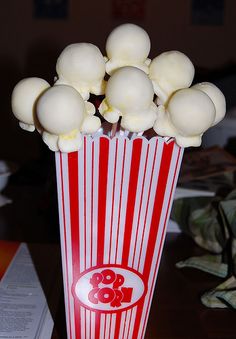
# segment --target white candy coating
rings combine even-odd
[[[91,134],[97,131],[98,131],[101,126],[101,122],[99,118],[97,116],[93,116],[87,115],[85,118],[81,127],[81,131],[87,133],[87,134]]]
[[[38,101],[37,106],[37,113],[38,119],[43,128],[48,132],[52,134],[60,135],[69,133],[75,129],[79,129],[82,124],[83,120],[85,116],[85,105],[83,100],[79,93],[73,88],[69,86],[63,85],[52,87],[43,94]]]
[[[99,110],[106,120],[112,123],[118,122],[120,116],[122,117],[121,126],[133,132],[140,132],[152,127],[156,116],[156,107],[153,102],[154,90],[151,82],[146,74],[141,70],[134,67],[129,66],[118,69],[116,72],[115,71],[108,81],[106,91],[106,97],[100,106]]]
[[[115,72],[110,78],[107,83],[106,96],[107,101],[113,106],[117,108],[124,113],[132,114],[132,112],[140,111],[148,108],[153,100],[154,92],[152,84],[144,72],[134,67],[127,66],[120,69]]]
[[[215,108],[213,103],[209,97],[204,93],[200,91],[192,89],[185,89],[177,91],[170,100],[168,104],[168,111],[170,115],[173,124],[183,135],[187,136],[200,134],[206,131],[212,124],[215,118]]]
[[[30,77],[32,78],[27,78],[20,81],[15,87],[12,94],[11,101],[12,109],[13,113],[18,120],[21,127],[26,130],[31,131],[35,131],[35,104],[38,99],[46,89],[50,87],[49,83],[43,79],[35,77]]]
[[[202,134],[210,127],[222,120],[226,111],[225,97],[215,85],[206,82],[190,87],[194,76],[194,66],[186,55],[178,51],[171,51],[163,53],[152,60],[148,59],[151,46],[149,36],[143,28],[130,23],[121,25],[114,29],[107,38],[106,45],[107,58],[103,56],[97,46],[89,43],[78,43],[67,46],[62,52],[57,60],[56,69],[58,75],[54,87],[50,88],[49,84],[44,80],[39,78],[31,78],[25,79],[18,83],[14,89],[12,96],[12,109],[22,128],[31,131],[35,130],[35,125],[50,149],[54,151],[71,152],[79,149],[83,141],[82,133],[94,134],[101,127],[101,120],[95,116],[95,108],[93,104],[87,101],[91,93],[97,95],[105,94],[105,98],[100,105],[99,111],[109,123],[117,123],[121,117],[120,125],[124,129],[131,132],[142,132],[153,127],[157,134],[168,137],[174,137],[180,147],[199,146],[201,142]],[[107,83],[104,79],[106,72],[111,76]],[[153,101],[155,92],[157,106]],[[113,125],[112,136],[115,129]]]
[[[104,78],[105,74],[105,62],[103,56],[100,51],[98,47],[92,44],[88,43],[76,43],[68,46],[64,49],[57,60],[56,69],[58,75],[58,79],[55,84],[61,84],[70,85],[76,89],[82,96],[86,101],[89,97],[89,94],[92,93],[97,95],[104,94],[105,86]]]
[[[158,107],[158,116],[155,122],[154,127],[155,132],[163,136],[175,137],[176,141],[181,147],[198,146],[201,144],[201,136],[206,130],[212,126],[216,116],[215,107],[209,96],[203,92],[192,88],[180,90],[173,94],[165,110],[164,106]]]
[[[81,132],[90,133],[94,133],[100,128],[101,124],[100,119],[94,116],[95,110],[92,104],[85,102],[81,96],[73,87],[65,85],[57,85],[46,91],[40,98],[37,104],[37,113],[38,119],[45,131],[43,133],[43,139],[50,149],[54,151],[60,150],[62,152],[72,152],[78,150],[82,143]]]
[[[211,83],[207,82],[202,82],[204,83],[200,83],[193,86],[191,87],[200,90],[207,94],[211,99],[213,102],[215,106],[216,112],[216,116],[212,126],[213,126],[220,122],[224,117],[226,113],[226,102],[224,94],[221,91],[218,87]]]
[[[167,101],[171,94],[180,89],[187,88],[190,86],[193,80],[195,71],[192,63],[188,57],[184,54],[178,51],[169,51],[161,54],[152,60],[149,69],[149,76],[153,83],[155,93],[159,98],[160,101],[163,105]]]
[[[42,135],[42,139],[49,148],[50,150],[54,152],[59,151],[58,141],[59,137],[57,135],[48,133],[49,132],[43,131]]]
[[[117,27],[111,32],[107,39],[106,44],[106,48],[107,56],[108,60],[106,64],[106,70],[108,74],[112,74],[113,71],[121,67],[128,66],[134,66],[141,69],[147,73],[148,73],[148,65],[151,60],[147,59],[150,51],[150,45],[151,47],[150,39],[146,31],[140,27],[134,24],[128,23],[129,24],[124,24]]]

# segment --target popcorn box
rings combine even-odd
[[[173,139],[166,142],[162,137],[154,137],[149,140],[143,137],[131,139],[121,136],[111,139],[106,136],[93,138],[86,136],[82,147],[78,152],[68,153],[56,153],[56,162],[60,228],[67,330],[68,338],[97,339],[144,338],[147,323],[164,242],[165,234],[183,153],[183,149],[176,145]]]

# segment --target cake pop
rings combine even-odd
[[[106,62],[106,72],[111,75],[115,70],[121,67],[128,66],[134,66],[148,73],[148,66],[151,60],[148,57],[150,50],[151,43],[148,35],[145,30],[138,26],[133,24],[127,23],[129,24],[124,24],[117,27],[110,33],[106,42],[106,51],[107,55]]]
[[[100,112],[108,122],[116,123],[121,115],[121,126],[126,129],[132,132],[142,132],[152,127],[156,118],[157,107],[153,102],[154,90],[151,82],[146,74],[141,70],[135,67],[129,66],[118,69],[115,71],[108,81],[106,90],[105,97],[99,108]]]
[[[182,147],[196,146],[200,146],[202,134],[209,128],[211,127],[215,120],[216,112],[214,104],[208,95],[202,91],[192,88],[179,90],[173,94],[166,107],[161,104],[158,108],[157,118],[153,127],[157,134],[168,137],[174,137],[178,145]]]
[[[184,54],[178,51],[169,51],[161,54],[152,60],[150,64],[149,71],[149,76],[152,81],[155,93],[158,97],[158,104],[164,104],[174,92],[180,89],[187,88],[190,86],[193,80],[195,71],[192,63],[188,57]]]
[[[75,89],[70,86],[64,85],[60,85],[52,87],[43,94],[38,101],[36,109],[38,119],[44,130],[42,135],[43,139],[50,149],[54,151],[70,152],[78,150],[80,148],[82,141],[81,133],[92,133],[97,131],[100,127],[101,123],[99,118],[92,115],[93,114],[92,110],[91,103],[85,103],[82,97]]]
[[[19,124],[22,129],[32,132],[35,130],[35,125],[37,125],[35,118],[35,105],[37,101],[40,96],[44,91],[50,87],[49,83],[43,79],[35,77],[27,78],[20,81],[14,88],[11,99],[12,109],[14,116],[19,120]]]
[[[73,87],[80,93],[84,100],[88,100],[91,93],[97,95],[104,94],[105,88],[105,83],[104,79],[105,73],[105,62],[103,57],[98,47],[92,44],[88,43],[76,43],[68,46],[64,49],[57,60],[56,69],[58,76],[58,78],[55,83],[57,85],[62,84],[69,85]]]
[[[216,112],[216,116],[212,126],[213,126],[220,122],[224,117],[226,113],[226,102],[225,97],[219,88],[213,84],[208,82],[205,82],[197,84],[193,86],[192,87],[192,88],[200,90],[204,92],[210,97],[213,102],[215,106]]]

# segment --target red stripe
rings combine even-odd
[[[86,206],[87,201],[86,186],[86,167],[87,163],[86,162],[86,155],[87,151],[86,146],[87,146],[86,139],[84,136],[84,146],[83,144],[84,150],[84,186],[84,214],[83,212],[84,216],[84,267],[87,268],[86,266],[87,248],[87,223]]]
[[[164,241],[165,237],[165,232],[168,220],[168,217],[170,213],[172,199],[175,189],[177,180],[179,165],[180,157],[182,150],[180,147],[178,151],[177,161],[176,161],[174,174],[171,186],[170,195],[169,194],[168,204],[165,217],[163,230],[162,231],[161,239],[158,251],[158,255],[154,275],[153,277],[150,291],[151,291],[147,309],[146,312],[144,324],[142,332],[142,337],[144,334],[144,330],[145,332],[146,325],[148,318],[149,311],[151,304],[153,291],[155,286],[157,272],[159,265],[160,260]]]
[[[66,274],[67,292],[68,308],[69,326],[69,332],[70,338],[72,338],[71,327],[71,323],[70,304],[70,293],[68,277],[68,259],[67,255],[68,251],[67,246],[67,240],[66,225],[65,210],[65,206],[64,187],[63,173],[62,162],[62,155],[60,152],[60,167],[61,179],[62,197],[62,207],[63,223],[64,227],[65,247],[65,258],[66,264],[65,262]]]
[[[158,180],[154,204],[150,230],[148,242],[148,246],[147,255],[145,261],[144,269],[143,274],[145,280],[147,284],[150,271],[152,261],[159,225],[162,208],[164,196],[166,188],[166,185],[168,177],[172,154],[174,145],[174,141],[168,144],[164,143]],[[133,338],[137,338],[139,330],[142,313],[143,307],[143,301],[137,308],[137,312],[136,316],[134,329]]]
[[[120,312],[116,314],[115,330],[114,333],[114,339],[118,339],[119,337],[120,327],[121,319],[121,315],[122,313]]]
[[[97,264],[98,266],[103,264],[104,245],[105,229],[105,223],[106,205],[107,185],[108,167],[109,145],[109,140],[105,138],[100,138],[99,169],[99,186],[98,215],[98,233],[97,260]]]
[[[90,310],[90,337],[92,337],[92,324],[93,326],[92,319],[92,313]]]
[[[99,339],[100,337],[100,329],[101,315],[99,313],[95,313],[95,339]]]
[[[133,143],[132,157],[130,167],[131,168],[130,173],[130,177],[128,193],[126,213],[126,219],[124,239],[122,265],[127,266],[128,264],[128,260],[131,237],[133,219],[135,202],[137,188],[137,184],[139,172],[140,161],[142,145],[142,139],[136,139]]]
[[[110,259],[112,243],[113,224],[114,210],[114,205],[115,201],[114,197],[115,193],[116,179],[117,161],[118,145],[118,139],[116,139],[115,157],[114,161],[115,163],[114,169],[113,182],[112,202],[111,220],[110,221],[110,240],[108,252],[109,262],[110,264]]]
[[[92,179],[91,188],[91,247],[90,258],[91,258],[90,262],[90,266],[92,266],[92,258],[93,240],[93,219],[94,207],[93,203],[94,191],[94,141],[92,144],[92,176],[91,181]]]
[[[99,152],[99,162],[98,185],[98,193],[99,191],[98,200],[98,221],[97,244],[97,264],[98,266],[103,264],[104,245],[105,227],[106,204],[107,186],[108,167],[109,145],[109,139],[101,137],[100,139]],[[100,339],[100,334],[101,314],[96,313],[95,322],[96,322],[95,329],[95,339]]]
[[[78,180],[79,173],[78,164],[78,152],[68,153],[68,159],[69,181],[70,203],[71,234],[72,251],[73,271],[73,281],[75,284],[78,279],[80,271],[79,252],[79,207],[78,209],[79,204],[78,193],[79,195]],[[80,318],[80,307],[76,299],[74,299],[74,311],[76,334],[76,339],[81,339],[80,325],[81,327]]]

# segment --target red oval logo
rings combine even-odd
[[[140,273],[128,268],[124,268],[118,265],[105,265],[101,267],[95,267],[82,273],[75,285],[74,290],[74,296],[78,298],[79,302],[88,309],[104,312],[115,312],[127,309],[136,305],[144,296],[146,292],[146,288],[144,282]]]

